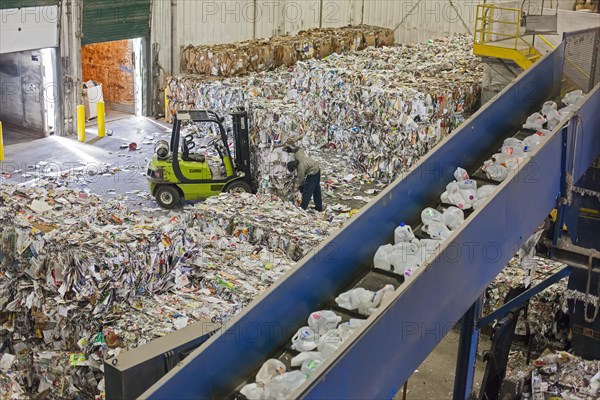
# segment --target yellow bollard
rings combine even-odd
[[[4,151],[3,138],[2,123],[0,120],[0,161],[3,161],[4,159]]]
[[[85,142],[86,136],[85,127],[86,123],[85,118],[85,107],[82,105],[78,105],[77,108],[77,122],[78,140],[81,142]]]
[[[105,137],[106,132],[105,119],[105,102],[101,101],[97,103],[97,109],[98,131],[98,137],[102,138]]]
[[[164,92],[164,107],[165,122],[170,122],[169,104],[168,95],[168,88],[166,85]]]

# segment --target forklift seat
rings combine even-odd
[[[182,153],[182,157],[183,161],[194,162],[204,162],[206,161],[206,157],[204,155],[200,154],[193,154],[195,153],[190,154],[189,152],[185,151]]]

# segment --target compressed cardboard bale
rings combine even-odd
[[[321,35],[315,39],[314,43],[315,49],[315,58],[322,59],[328,57],[333,51],[333,38],[329,36],[325,35]]]
[[[247,72],[259,72],[272,69],[274,66],[274,56],[272,47],[267,40],[263,41],[260,41],[256,43],[245,43],[242,50],[245,51],[248,57],[248,61]]]
[[[305,61],[315,58],[322,59],[334,53],[344,53],[350,51],[362,50],[368,46],[381,46],[394,44],[393,31],[383,28],[365,25],[337,28],[316,28],[302,31],[295,35],[276,36],[269,39],[258,39],[230,44],[194,46],[188,46],[184,49],[182,59],[182,70],[187,73],[226,77],[243,75],[252,72],[260,72],[283,66],[290,66],[299,61]]]
[[[273,45],[274,61],[274,67],[289,66],[295,64],[297,60],[297,56],[296,51],[294,44],[288,41],[282,41],[284,40],[278,42]]]

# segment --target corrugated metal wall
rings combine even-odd
[[[392,0],[365,0],[364,19],[364,24],[377,25],[396,29],[396,39],[398,43],[422,42],[434,38],[454,33],[468,33],[473,31],[476,5],[480,2],[471,0],[421,0],[406,1]]]
[[[154,51],[158,53],[158,61],[163,69],[171,73],[171,58],[172,54],[171,41],[171,2],[162,0],[154,0],[152,6],[151,37],[151,43],[154,44]]]

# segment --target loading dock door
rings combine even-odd
[[[11,53],[58,46],[58,22],[60,18],[59,13],[58,1],[54,0],[38,1],[34,2],[22,1],[20,2],[3,0],[0,4],[0,54]],[[30,3],[41,6],[35,7],[26,7]],[[23,3],[24,7],[20,8],[18,3]]]
[[[82,45],[143,37],[150,37],[151,0],[115,0],[108,2],[105,0],[84,0],[83,17],[83,30]]]

